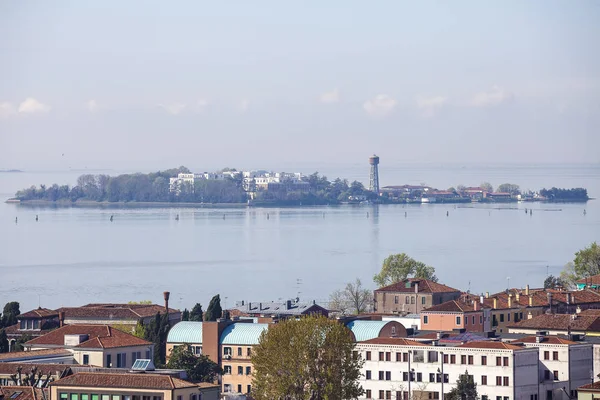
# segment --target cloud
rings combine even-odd
[[[391,113],[397,105],[397,101],[391,97],[385,94],[380,94],[371,99],[367,100],[363,105],[363,107],[369,116],[373,117],[383,117]]]
[[[512,101],[515,97],[513,93],[506,91],[502,88],[498,86],[493,86],[489,91],[477,93],[472,97],[471,105],[475,107],[482,107],[495,106],[507,102]]]
[[[0,105],[0,118],[5,117],[7,117],[14,114],[16,111],[12,103],[8,102],[1,102]]]
[[[168,113],[172,115],[177,115],[181,113],[186,107],[186,105],[181,103],[175,103],[171,104],[165,105],[161,104],[157,105]]]
[[[326,104],[331,104],[339,102],[340,98],[338,89],[336,88],[331,91],[327,92],[321,94],[319,98],[320,102]]]
[[[99,108],[97,103],[96,100],[92,99],[90,99],[90,100],[86,102],[86,107],[88,110],[89,111],[93,113],[99,110],[97,109]]]
[[[21,103],[18,108],[18,113],[30,113],[28,114],[37,113],[46,113],[50,111],[51,107],[33,98],[29,97]]]
[[[431,117],[436,114],[436,110],[440,108],[446,104],[448,99],[442,96],[436,96],[432,97],[421,97],[417,99],[417,106],[421,111],[423,116],[427,117]]]

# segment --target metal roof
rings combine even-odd
[[[346,325],[353,333],[357,342],[368,340],[378,337],[381,330],[384,326],[393,321],[386,321],[356,320],[350,322]]]
[[[167,342],[172,343],[202,344],[202,322],[198,321],[181,321],[173,326],[169,331],[167,339]]]
[[[292,300],[281,302],[250,302],[243,304],[237,304],[236,307],[231,308],[231,310],[237,310],[247,314],[281,315],[301,315],[307,313],[307,311],[313,307],[319,307],[324,309],[326,308],[316,303],[316,301],[310,302],[301,302]]]
[[[221,335],[220,340],[220,344],[239,345],[256,345],[259,343],[259,339],[262,332],[268,329],[269,324],[259,323],[234,323],[226,328]]]

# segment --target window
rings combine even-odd
[[[416,379],[417,381],[418,382],[422,382],[422,374],[421,372],[417,372],[416,376],[417,375]]]
[[[555,351],[553,353],[553,360],[557,361],[558,359],[559,361],[558,353],[559,352]]]
[[[370,380],[371,378],[371,372],[372,371],[368,370],[366,372],[366,380]]]
[[[424,324],[428,324],[428,316],[426,315],[424,316],[423,317],[423,322]]]
[[[367,399],[370,399],[371,397],[371,390],[369,389],[367,390],[366,391],[366,395]]]
[[[403,372],[403,381],[408,381],[408,372]]]
[[[496,357],[496,366],[501,366],[502,364],[502,358],[500,357]]]
[[[111,396],[112,400],[120,400],[121,396],[119,395],[113,395]]]
[[[366,353],[366,360],[371,360],[371,353],[372,352],[368,351]]]
[[[507,314],[507,321],[510,322],[511,320],[511,314],[509,311]]]
[[[379,380],[384,380],[384,371],[379,371]]]
[[[509,358],[507,357],[503,357],[503,366],[509,366]]]
[[[106,367],[110,368],[111,366],[112,368],[112,356],[111,354],[107,354],[106,359]]]
[[[107,394],[102,394],[101,397],[102,400],[110,400],[110,396]]]
[[[231,368],[233,368],[229,365],[225,365],[223,370],[225,375],[231,374]]]
[[[509,386],[509,377],[503,377],[503,385],[505,386]]]
[[[20,329],[22,330],[26,329],[26,322],[25,320],[21,320],[20,323]]]
[[[246,375],[250,375],[251,373],[251,368],[252,367],[248,366],[246,368]]]
[[[443,363],[448,364],[448,354],[444,354],[443,357]]]
[[[409,357],[408,359],[409,354],[407,353],[403,353],[403,362],[408,362],[408,361]]]
[[[232,384],[225,384],[224,387],[224,392],[229,393],[227,392],[232,392],[231,385]]]
[[[243,354],[243,349],[240,347],[238,347],[237,352],[237,356],[241,357]]]
[[[76,394],[72,393],[71,395],[70,393],[70,400],[78,400],[78,396],[79,398],[78,394]]]
[[[462,364],[466,364],[466,355],[461,355],[460,360],[461,360],[460,363]]]
[[[439,359],[438,358],[439,355],[437,351],[429,351],[428,354],[428,362],[431,363],[437,363]]]
[[[405,304],[409,304],[410,302],[410,296],[406,296],[405,299]]]
[[[546,399],[548,400],[552,400],[553,398],[553,390],[547,390],[547,394]]]
[[[449,376],[448,374],[444,374],[443,378],[443,382],[446,383],[450,382],[449,381]]]
[[[224,347],[223,350],[223,354],[226,356],[231,356],[232,354],[232,348],[230,347]]]
[[[398,304],[399,302],[399,298],[398,296],[394,296],[394,304]]]
[[[386,400],[391,400],[391,391],[386,391],[385,395]]]
[[[481,365],[487,365],[487,356],[481,356]]]
[[[240,393],[242,392],[242,385],[240,384],[238,384],[237,388],[237,392]]]
[[[468,363],[469,365],[473,365],[474,360],[472,355],[469,355],[468,358]]]
[[[396,362],[400,362],[402,359],[401,353],[397,352],[396,355]]]
[[[387,361],[391,361],[391,352],[386,352],[385,356],[385,360]]]
[[[415,304],[415,297],[411,296],[410,301],[411,299],[411,304]]]
[[[498,376],[496,378],[496,384],[497,386],[501,386],[502,384],[502,377]]]
[[[456,318],[456,325],[460,325],[461,323],[461,318],[462,317],[458,316]]]
[[[430,373],[429,376],[429,382],[435,382],[435,375],[434,373]]]
[[[389,381],[390,379],[391,381],[391,371],[386,371],[385,376],[385,380]]]
[[[544,351],[544,360],[549,360],[550,358],[549,351]]]
[[[516,313],[515,311],[514,316],[514,322],[519,322],[519,313]]]
[[[423,297],[421,297],[421,304],[424,305],[426,304],[426,299],[423,295]]]
[[[413,353],[413,362],[424,362],[424,351],[420,350],[414,350]]]
[[[487,395],[482,395],[481,398],[481,400],[489,400]]]
[[[500,322],[504,322],[504,314],[500,314]]]
[[[125,368],[126,366],[126,353],[118,353],[117,356],[117,368]]]
[[[481,385],[487,385],[487,377],[488,376],[485,375],[481,376]]]
[[[178,395],[177,398],[177,400],[183,400],[183,397],[180,395]],[[124,400],[125,400],[126,397],[130,397],[128,396],[123,396]]]
[[[251,393],[251,385],[247,385],[247,393]]]
[[[383,361],[384,359],[384,352],[379,352],[379,361]]]
[[[89,365],[89,356],[88,354],[84,354],[83,357],[83,364],[85,365]]]
[[[559,375],[558,371],[553,371],[553,378],[555,381],[559,380]]]
[[[36,329],[40,329],[40,321],[38,320],[34,320],[33,324],[34,324],[33,328]]]
[[[384,399],[384,390],[379,390],[379,399]]]
[[[247,349],[247,355],[249,358],[252,354],[252,350],[249,346]]]
[[[452,354],[450,357],[450,364],[456,364],[456,355]]]
[[[91,400],[99,400],[99,395],[97,394],[92,394],[91,396]]]
[[[243,375],[243,366],[238,366],[238,375]]]
[[[394,336],[396,333],[396,326],[392,326],[391,330],[391,334]]]
[[[472,316],[472,324],[475,325],[475,316]]]
[[[132,365],[137,359],[141,359],[141,352],[132,352]]]

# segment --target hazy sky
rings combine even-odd
[[[46,169],[83,168],[157,169],[174,166],[255,168],[319,162],[348,163],[363,162],[373,151],[389,162],[600,162],[600,1],[468,1],[458,2],[404,1],[221,2],[113,1],[0,1],[0,168]]]

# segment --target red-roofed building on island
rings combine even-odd
[[[426,309],[421,312],[421,326],[423,330],[445,331],[449,331],[457,329],[463,329],[469,332],[487,332],[491,330],[490,308],[485,306],[478,296],[474,297],[468,295],[462,297],[457,300],[451,300],[446,302]]]
[[[374,290],[374,312],[380,314],[418,314],[423,310],[448,301],[458,299],[461,295],[461,291],[430,280],[415,278],[411,278]]]

